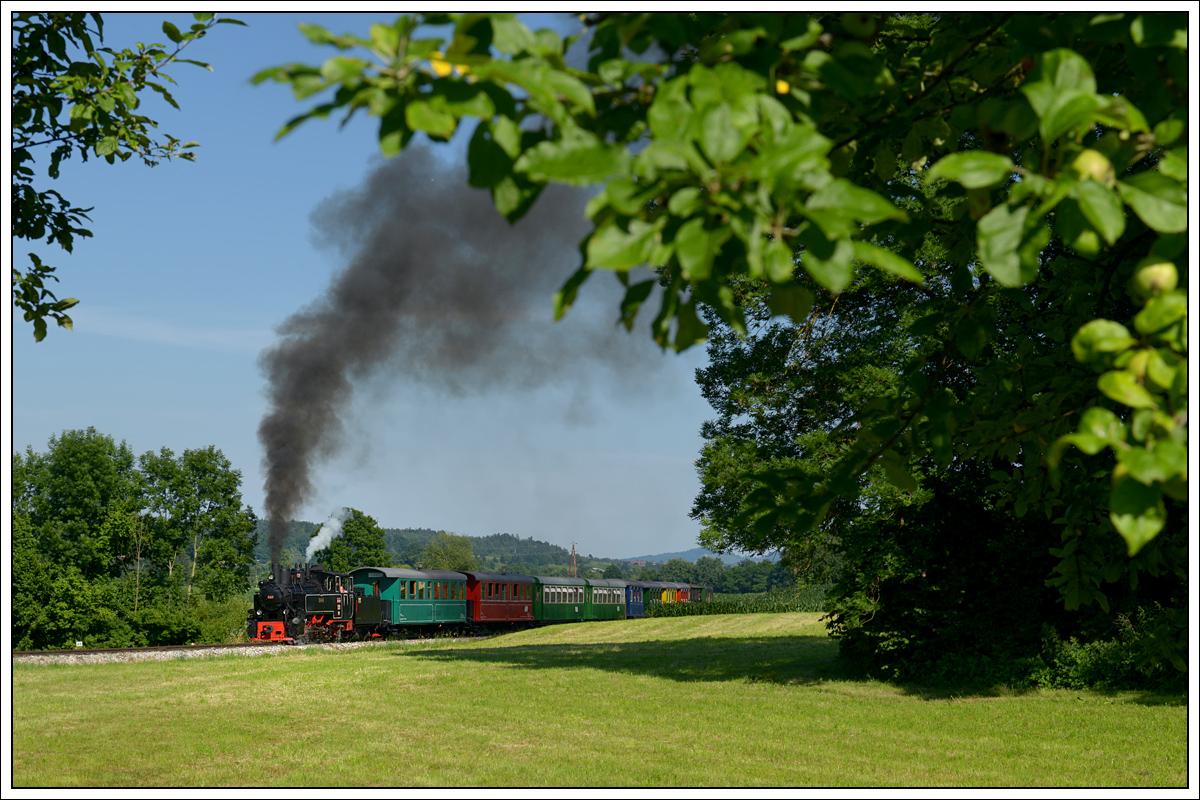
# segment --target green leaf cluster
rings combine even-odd
[[[70,254],[75,238],[92,237],[92,232],[83,226],[91,209],[73,206],[55,190],[42,187],[44,179],[58,179],[62,163],[71,158],[103,157],[110,164],[136,157],[149,167],[174,158],[194,161],[196,142],[182,142],[171,135],[155,136],[157,122],[138,112],[141,97],[152,90],[178,109],[167,85],[176,83],[163,70],[172,63],[186,63],[211,69],[207,64],[179,57],[182,50],[220,23],[244,24],[239,21],[206,13],[194,14],[196,21],[186,32],[169,22],[163,22],[163,31],[174,47],[141,43],[119,50],[103,46],[103,16],[97,13],[51,13],[19,12],[13,14],[12,73],[12,233],[15,238],[57,245]],[[47,285],[55,270],[30,253],[32,266],[25,271],[12,267],[13,302],[33,326],[35,339],[41,341],[47,333],[47,318],[70,330],[73,323],[65,311],[76,304],[74,297],[59,301]],[[49,153],[48,163],[38,164],[38,153]]]

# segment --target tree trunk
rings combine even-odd
[[[198,552],[200,536],[198,531],[194,536],[193,553],[193,557],[190,574],[188,581],[187,596],[190,600],[198,558]]]

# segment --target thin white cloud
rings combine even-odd
[[[259,352],[275,339],[271,330],[239,329],[216,327],[193,327],[142,316],[129,314],[113,308],[89,305],[72,311],[75,332],[80,335],[100,335],[149,342],[156,344],[206,350],[249,352]]]

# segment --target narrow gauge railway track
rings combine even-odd
[[[172,651],[187,651],[233,649],[252,647],[275,647],[287,644],[288,643],[234,643],[222,644],[176,645],[130,648],[79,649],[61,650],[33,651],[14,651],[10,654],[14,657],[33,656],[42,656],[55,657],[77,655],[88,655],[112,653],[146,653]]]
[[[457,641],[477,641],[487,639],[492,636],[435,637],[344,642],[330,642],[295,644],[280,642],[257,642],[222,644],[180,645],[134,648],[80,649],[49,651],[13,651],[11,655],[14,663],[51,664],[103,663],[116,661],[159,660],[199,657],[224,651],[247,655],[259,655],[269,652],[280,652],[317,647],[333,650],[344,650],[389,643],[414,644],[442,639],[449,639]]]

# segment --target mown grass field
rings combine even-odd
[[[337,785],[448,786],[1184,786],[1187,779],[1187,709],[1184,696],[1002,690],[961,696],[844,677],[818,614],[789,613],[649,619],[552,627],[476,642],[399,643],[340,652],[305,650],[274,655],[81,666],[13,666],[13,782],[16,787]]]

